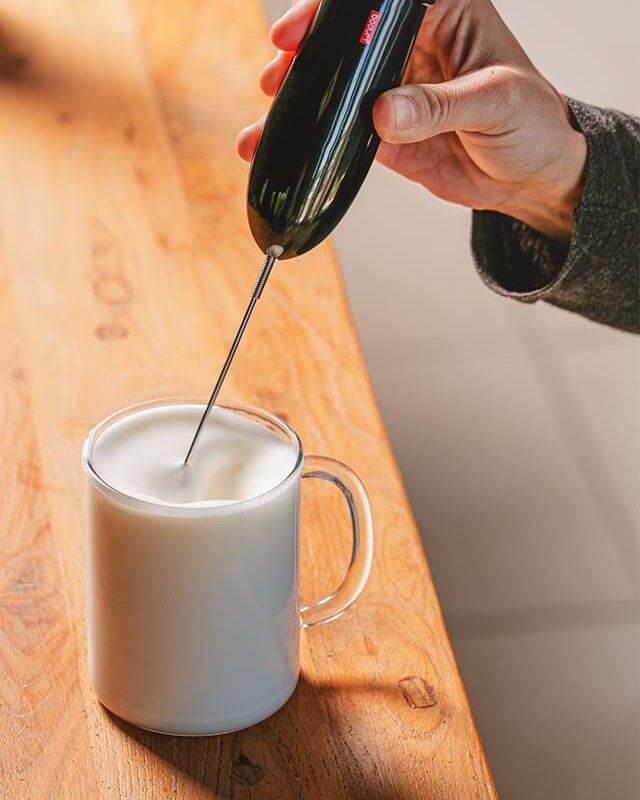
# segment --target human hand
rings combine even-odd
[[[373,121],[382,141],[376,157],[383,165],[420,184],[439,197],[471,208],[495,210],[516,218],[560,242],[567,242],[574,229],[572,212],[581,195],[587,144],[582,134],[571,127],[566,99],[536,70],[489,0],[439,0],[428,8],[405,74],[403,86],[383,93],[374,104]],[[262,71],[259,84],[267,95],[274,96],[317,9],[318,0],[299,0],[271,29],[271,40],[280,52]],[[238,152],[249,161],[258,142],[264,120],[260,120],[238,135]]]

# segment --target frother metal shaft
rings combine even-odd
[[[277,257],[282,253],[282,247],[272,247],[268,252],[264,265],[253,290],[250,301],[215,385],[206,408],[200,421],[184,461],[184,464],[188,464],[204,426],[219,394],[255,306],[263,291]]]

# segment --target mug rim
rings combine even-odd
[[[302,443],[298,435],[288,424],[272,413],[260,408],[240,402],[228,402],[216,403],[216,406],[232,413],[252,416],[275,427],[289,439],[296,452],[296,460],[290,472],[281,480],[266,491],[252,497],[241,500],[232,500],[219,505],[208,505],[206,501],[197,506],[148,500],[128,493],[111,485],[98,473],[91,460],[92,450],[100,435],[116,422],[140,411],[174,405],[197,405],[206,406],[207,398],[195,396],[175,396],[154,399],[135,403],[111,413],[95,425],[86,436],[82,448],[82,462],[86,478],[99,490],[125,507],[143,512],[175,517],[190,517],[195,518],[220,516],[245,510],[265,503],[285,489],[300,474],[304,456]]]

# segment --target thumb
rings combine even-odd
[[[442,83],[407,85],[387,91],[378,98],[374,106],[373,119],[377,132],[384,141],[392,143],[408,143],[421,141],[445,132],[461,130],[489,133],[499,133],[511,115],[514,106],[512,102],[517,80],[516,74],[492,67]]]

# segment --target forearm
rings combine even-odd
[[[488,285],[499,293],[527,302],[541,299],[609,325],[635,332],[640,331],[639,240],[639,220],[640,121],[617,112],[605,111],[574,101],[569,101],[578,127],[585,136],[588,153],[581,198],[572,215],[573,230],[567,238],[549,235],[549,228],[542,232],[529,222],[528,227],[511,217],[491,212],[474,212],[472,245],[479,273]]]

